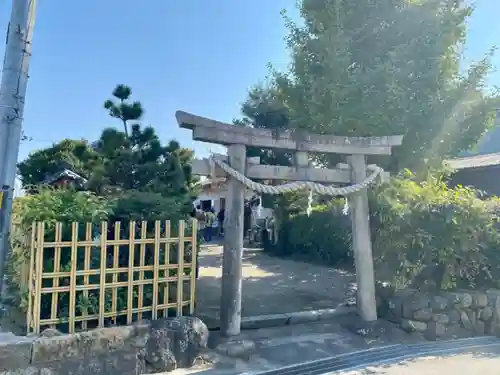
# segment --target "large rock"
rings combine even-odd
[[[395,297],[390,298],[387,305],[388,309],[385,315],[380,315],[382,316],[389,321],[395,323],[400,323],[402,318],[402,308],[404,300],[402,297],[398,296],[393,296]],[[379,312],[380,308],[377,308],[378,312]]]
[[[460,314],[460,319],[463,327],[468,330],[473,330],[474,328],[474,327],[473,323],[468,315],[465,311],[461,311]]]
[[[181,367],[190,367],[206,347],[208,339],[208,329],[200,319],[192,317],[178,317],[138,323],[130,326],[103,328],[68,335],[48,329],[41,337],[20,337],[9,334],[0,334],[0,375],[6,374],[85,375],[99,374],[118,375],[132,375],[171,370]],[[154,368],[152,372],[147,368],[147,364]]]
[[[195,317],[178,317],[155,320],[148,323],[149,335],[147,341],[145,359],[147,364],[156,372],[165,371],[171,371],[177,368],[190,367],[207,346],[208,338],[209,334],[207,326],[199,319]]]
[[[99,375],[103,374],[110,375],[136,375],[145,373],[145,369],[137,359],[137,355],[127,350],[121,350],[119,349],[110,353],[99,353],[86,356],[82,358],[68,358],[70,359],[52,361],[17,369],[5,374],[34,375],[57,375],[61,374],[70,375]]]
[[[445,298],[441,296],[434,296],[431,300],[431,307],[433,311],[438,312],[445,310],[448,307],[449,303],[448,299]]]
[[[435,314],[432,319],[435,322],[439,323],[443,325],[446,325],[450,323],[450,318],[448,315],[441,313],[439,314]],[[457,320],[458,322],[458,319]]]
[[[391,313],[391,311],[389,303],[395,292],[395,288],[388,284],[390,283],[377,281],[375,287],[376,296],[377,312],[378,316],[385,316]]]
[[[500,290],[494,289],[490,289],[485,292],[486,295],[488,300],[488,305],[491,307],[496,307],[500,306]]]
[[[453,309],[448,312],[449,322],[450,324],[454,324],[459,323],[461,319],[461,315],[459,311],[455,309]]]
[[[487,327],[486,326],[485,322],[481,321],[476,321],[476,323],[474,327],[474,331],[476,335],[484,335],[486,332]]]
[[[468,308],[472,306],[473,302],[473,298],[471,294],[467,293],[461,293],[460,298],[460,300],[459,304],[461,308]]]
[[[426,307],[418,310],[413,313],[413,319],[419,321],[424,321],[426,322],[432,320],[433,316],[433,313],[431,308],[430,307]]]
[[[479,292],[478,292],[473,295],[473,304],[474,308],[482,308],[487,306],[488,304],[488,298],[487,294]]]
[[[25,367],[29,365],[31,361],[32,343],[33,339],[28,337],[16,336],[10,333],[0,333],[0,374],[5,370]]]
[[[395,293],[395,289],[390,283],[377,281],[375,287],[376,296],[378,301],[384,301],[388,302],[390,298],[392,298],[393,297]]]
[[[427,329],[427,323],[423,322],[415,321],[407,319],[403,319],[401,322],[401,328],[406,331],[411,332],[425,332]]]
[[[430,299],[428,296],[419,294],[414,294],[404,299],[402,309],[402,314],[403,318],[412,319],[415,311],[423,309],[426,309],[430,307]]]
[[[493,310],[491,307],[487,306],[481,310],[479,314],[479,318],[483,321],[489,321],[493,316]]]
[[[429,323],[428,322],[427,329],[425,332],[424,337],[429,340],[433,341],[440,337],[445,335],[446,331],[446,327],[442,324],[434,321]]]
[[[109,353],[118,350],[124,351],[128,350],[133,353],[140,351],[145,345],[145,334],[136,330],[134,326],[122,326],[120,327],[102,328],[74,334],[50,337],[42,337],[38,339],[33,343],[32,352],[32,364],[45,363],[43,362],[63,360],[74,358],[82,358],[93,355],[95,353],[105,352]]]

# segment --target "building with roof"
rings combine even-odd
[[[220,177],[222,178],[206,179],[200,181],[201,191],[194,203],[195,206],[200,205],[202,209],[206,209],[213,208],[215,212],[217,212],[222,209],[225,209],[228,190],[226,178]],[[250,199],[255,193],[247,189],[245,192],[245,199]]]
[[[485,197],[494,196],[500,196],[500,152],[497,153],[483,154],[458,158],[445,161],[445,165],[452,169],[453,173],[448,185],[453,187],[459,185],[475,188],[483,192]]]
[[[500,196],[500,110],[497,110],[497,114],[494,127],[483,135],[481,139],[478,143],[475,151],[469,151],[462,154],[461,157],[445,161],[445,165],[452,169],[453,173],[449,182],[450,187],[459,185],[471,187],[482,191],[487,196]]]

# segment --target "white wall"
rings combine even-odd
[[[22,188],[22,184],[20,179],[18,178],[16,178],[14,186],[14,197],[18,197],[26,195],[25,194],[24,190]]]

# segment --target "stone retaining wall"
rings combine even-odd
[[[189,367],[206,347],[208,339],[208,330],[205,324],[197,318],[189,317],[170,318],[146,322],[142,322],[129,326],[96,329],[89,331],[64,336],[55,330],[47,330],[39,337],[24,337],[0,333],[0,375],[84,375],[104,374],[109,375],[135,375],[167,371],[183,367]]]
[[[424,293],[413,290],[392,291],[379,287],[377,295],[379,312],[380,317],[399,324],[401,328],[409,332],[421,333],[426,339],[435,340],[439,338],[453,338],[486,335],[500,335],[500,290],[474,291],[445,292],[437,294]]]

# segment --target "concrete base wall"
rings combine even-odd
[[[0,333],[0,375],[64,375],[95,375],[99,374],[116,375],[135,375],[175,370],[184,367],[190,367],[206,347],[208,339],[208,329],[200,319],[189,317],[180,317],[139,323],[129,326],[96,329],[91,331],[67,335],[51,329],[44,331],[40,337],[23,337]]]

